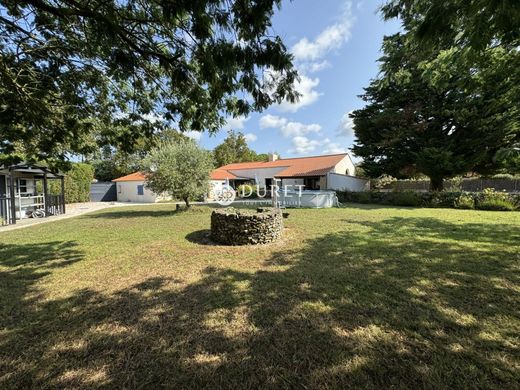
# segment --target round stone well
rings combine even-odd
[[[254,210],[228,208],[213,210],[211,217],[211,236],[212,240],[218,243],[228,245],[250,245],[271,243],[280,239],[282,235],[283,227],[283,217],[281,209],[271,208],[261,208]]]

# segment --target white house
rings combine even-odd
[[[145,175],[141,172],[137,172],[112,180],[116,183],[117,201],[122,202],[149,203],[154,203],[163,200],[169,200],[170,198],[166,196],[156,194],[145,186]]]
[[[279,186],[292,185],[303,185],[305,190],[335,190],[364,191],[369,189],[368,180],[355,177],[355,167],[350,157],[347,153],[340,154],[280,159],[274,154],[269,154],[269,162],[256,162],[234,163],[223,166],[213,171],[211,175],[211,185],[215,190],[227,182],[235,188],[242,183],[255,183],[260,186],[270,187],[276,179]]]

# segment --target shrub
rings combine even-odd
[[[511,210],[520,209],[520,195],[516,194],[509,194],[488,189],[482,193],[440,192],[381,192],[377,191],[363,192],[336,192],[340,202],[350,202],[354,203],[390,205],[419,207],[420,206],[426,207],[459,208],[474,208],[490,210],[502,210],[506,211]]]
[[[67,203],[86,202],[90,201],[90,186],[94,177],[94,170],[91,165],[83,163],[75,163],[70,170],[66,173],[65,182],[65,199]]]
[[[430,192],[425,194],[426,199],[425,204],[428,207],[441,207],[448,208],[455,207],[455,203],[457,199],[461,194],[460,192]]]
[[[403,192],[397,192],[392,194],[391,204],[398,206],[406,206],[417,207],[422,206],[423,202],[421,194],[415,192],[409,191]]]
[[[237,192],[237,196],[239,197],[243,197],[243,193],[245,198],[256,198],[258,195],[257,186],[249,184],[243,184],[239,186],[238,186],[236,190]]]
[[[464,194],[459,195],[455,201],[454,203],[454,207],[460,209],[473,209],[475,205],[474,197],[470,194],[462,193]]]
[[[481,210],[504,211],[512,211],[516,209],[515,205],[510,201],[499,199],[494,199],[492,200],[485,200],[479,201],[478,205],[477,203],[477,208]]]
[[[507,211],[511,211],[516,209],[515,200],[508,193],[495,191],[495,190],[491,188],[487,188],[480,192],[476,197],[475,205],[477,209],[484,210]]]
[[[383,175],[371,181],[371,187],[377,189],[381,189],[388,186],[391,186],[398,180],[393,177],[389,175]]]

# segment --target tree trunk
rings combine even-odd
[[[190,208],[191,206],[189,202],[189,198],[188,197],[184,197],[183,199],[186,205],[186,208]]]
[[[430,191],[439,192],[437,191],[442,191],[444,187],[443,186],[443,182],[444,178],[442,177],[430,177]]]

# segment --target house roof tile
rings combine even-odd
[[[145,180],[145,176],[144,173],[140,172],[134,172],[134,173],[112,180],[114,182],[119,182],[138,181],[143,181]]]
[[[281,170],[275,174],[275,177],[296,177],[321,176],[326,174],[344,158],[349,154],[344,153],[340,154],[304,157],[297,158],[279,159],[275,161],[265,162],[254,162],[234,163],[225,165],[212,172],[212,180],[214,175],[221,177],[226,172],[234,176],[239,175],[239,171],[243,170],[269,168],[281,168]],[[226,178],[232,179],[231,176]]]

